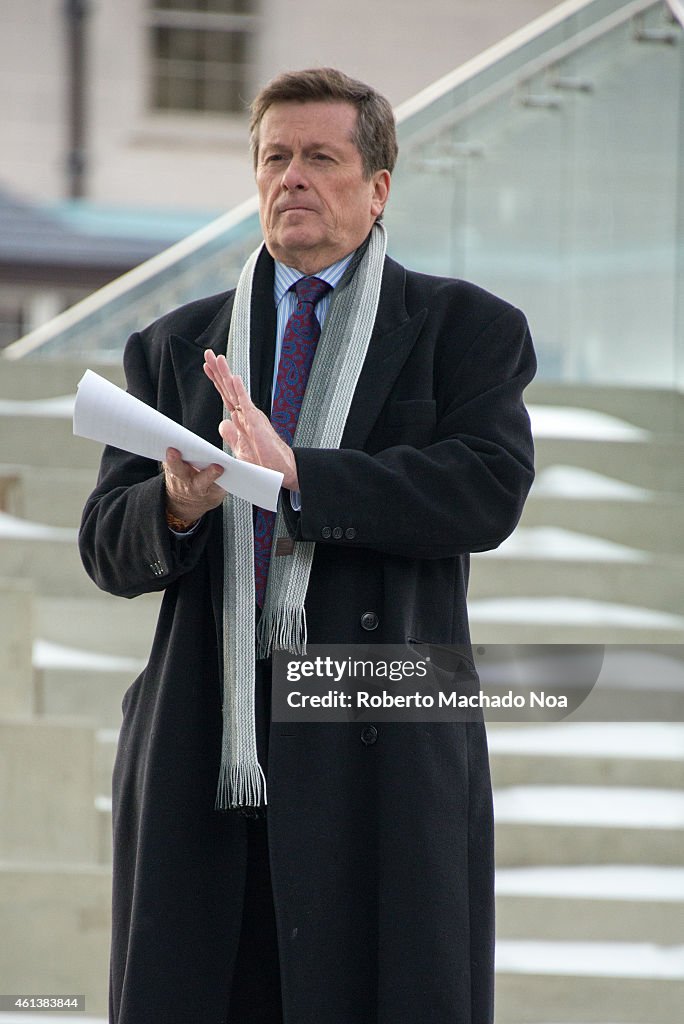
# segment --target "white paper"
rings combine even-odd
[[[75,435],[110,445],[134,454],[160,462],[165,461],[167,448],[172,447],[180,452],[184,460],[199,470],[216,463],[225,470],[216,482],[225,490],[262,508],[275,511],[283,478],[282,474],[273,470],[241,462],[92,371],[87,369],[78,386],[73,419],[73,431]]]

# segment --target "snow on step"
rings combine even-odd
[[[496,875],[496,890],[498,896],[533,896],[572,899],[613,900],[623,901],[684,903],[684,867],[672,866],[603,864],[556,867],[552,866],[542,866],[498,869]]]
[[[72,419],[76,395],[72,394],[45,399],[27,400],[0,399],[0,416],[13,417],[42,417]]]
[[[25,540],[76,543],[78,534],[78,529],[69,527],[58,527],[30,521],[0,511],[0,540]]]
[[[684,724],[655,722],[649,723],[634,722],[618,723],[569,723],[531,728],[501,729],[490,728],[488,736],[490,754],[530,754],[554,757],[615,757],[631,759],[684,759]]]
[[[478,560],[483,558],[519,557],[531,559],[576,560],[615,562],[645,562],[651,560],[651,555],[647,552],[590,535],[556,527],[538,527],[526,528],[520,527],[497,548],[479,553],[475,556]]]
[[[84,670],[106,672],[140,672],[144,666],[144,660],[122,656],[113,656],[91,651],[64,646],[56,643],[38,639],[33,643],[33,667],[39,669],[61,669]]]
[[[656,492],[646,488],[633,485],[597,472],[573,466],[559,464],[546,467],[538,473],[533,486],[532,494],[537,497],[562,498],[572,500],[610,500],[642,502],[652,500],[656,497]]]
[[[61,1011],[54,1015],[47,1012],[41,1012],[37,1014],[31,1014],[25,1011],[15,1013],[10,1011],[2,1011],[2,1024],[47,1024],[58,1021],[62,1024],[107,1024],[107,1019],[103,1017],[84,1017],[80,1012],[76,1015],[67,1014]]]
[[[651,432],[636,426],[620,418],[592,410],[558,406],[534,405],[528,406],[533,432],[536,438],[587,440],[606,442],[625,441],[649,441],[652,437]]]
[[[579,942],[516,940],[499,940],[496,950],[496,966],[498,972],[559,975],[680,980],[684,978],[684,946],[663,947],[653,944],[617,942]]]
[[[592,626],[615,626],[637,628],[651,628],[684,629],[684,617],[648,608],[579,598],[543,597],[522,597],[518,598],[496,598],[475,600],[469,603],[469,615],[471,622],[483,622],[505,621],[513,623],[539,623]]]
[[[500,824],[520,824],[590,826],[602,828],[633,828],[646,830],[669,829],[684,829],[684,792],[653,788],[541,785],[537,786],[518,786],[496,790],[494,794],[495,819]]]

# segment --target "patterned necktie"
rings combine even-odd
[[[314,311],[315,305],[332,286],[317,277],[304,277],[291,286],[297,297],[297,304],[285,327],[271,413],[271,422],[278,435],[291,447],[312,363],[321,331],[320,325]],[[270,561],[275,517],[275,513],[258,508],[255,520],[254,534],[256,598],[259,608],[263,606]]]

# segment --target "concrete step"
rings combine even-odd
[[[672,1024],[680,1018],[684,997],[684,946],[656,946],[645,943],[558,942],[522,940],[502,940],[497,947],[497,997],[496,1024],[579,1024],[617,1022],[621,1024]]]
[[[95,798],[94,804],[96,813],[97,831],[97,859],[100,864],[106,865],[111,863],[112,859],[113,839],[112,816],[112,798],[102,795]]]
[[[662,433],[684,433],[684,396],[678,392],[664,389],[580,384],[567,384],[537,379],[526,390],[526,401],[533,405],[592,410],[620,419],[647,430]]]
[[[488,723],[519,727],[548,725],[552,723],[605,723],[604,728],[611,728],[613,722],[626,726],[636,723],[684,723],[684,645],[603,645],[598,643],[587,647],[570,644],[496,644],[476,643],[473,649],[483,692],[483,705]],[[532,696],[547,692],[566,696],[568,708],[547,709],[533,703]],[[500,709],[492,708],[485,702],[496,696],[518,700],[517,708],[511,700]],[[559,751],[575,754],[559,739]],[[598,757],[604,749],[600,739],[595,752]],[[642,751],[640,741],[635,740],[635,751]],[[672,743],[665,749],[674,750]]]
[[[88,1016],[60,1013],[58,1020],[92,1020],[92,1014],[106,1014],[111,913],[111,873],[108,867],[82,864],[64,865],[50,864],[40,865],[3,861],[0,865],[0,933],[12,940],[0,943],[0,975],[5,992],[58,994],[62,993],[85,994]],[[25,1024],[33,1017],[26,1010],[15,1016]],[[35,1019],[45,1021],[54,1019],[49,1013],[39,1013]],[[2,1013],[2,1021],[13,1019],[13,1015]]]
[[[152,643],[161,598],[161,594],[146,594],[131,600],[114,597],[95,589],[93,598],[37,596],[35,607],[35,635],[38,639],[69,648],[81,649],[87,643],[87,651],[146,660]]]
[[[497,935],[499,939],[645,942],[664,945],[681,943],[684,932],[684,866],[665,866],[600,864],[602,865],[517,868],[504,868],[497,871]]]
[[[659,722],[581,723],[566,721],[558,725],[518,726],[503,729],[490,724],[488,735],[492,778],[494,787],[552,785],[562,781],[564,785],[589,786],[645,787],[660,789],[684,789],[684,724]]]
[[[31,714],[33,707],[32,642],[34,599],[33,589],[28,581],[0,579],[0,717],[25,717]]]
[[[111,798],[111,788],[112,774],[117,748],[119,732],[119,728],[99,728],[96,733],[96,796]]]
[[[612,601],[601,601],[569,597],[551,597],[530,593],[524,596],[500,597],[469,600],[469,615],[473,642],[477,644],[684,644],[684,616],[664,612],[651,608]]]
[[[471,600],[495,598],[504,593],[510,596],[530,594],[608,602],[618,599],[666,612],[679,613],[684,606],[684,558],[673,555],[657,555],[619,546],[610,546],[609,542],[554,528],[538,528],[529,530],[520,529],[498,549],[473,556],[469,592]],[[593,548],[597,551],[593,558],[590,553]]]
[[[75,393],[78,382],[84,374],[85,370],[89,368],[120,386],[124,386],[125,381],[123,369],[120,365],[109,363],[101,363],[95,357],[87,360],[70,360],[52,359],[46,360],[31,358],[15,361],[0,358],[0,399],[34,401],[62,396]]]
[[[121,701],[126,690],[144,667],[144,659],[120,657],[70,648],[38,640],[34,646],[33,657],[35,687],[34,708],[36,714],[45,717],[66,716],[74,718],[83,717],[99,727],[108,726],[118,728],[121,722]]]
[[[536,463],[539,472],[554,464],[563,464],[614,476],[625,482],[660,491],[681,492],[684,485],[684,465],[681,460],[684,441],[681,430],[657,432],[651,423],[639,427],[633,418],[616,417],[597,410],[568,405],[560,406],[529,403],[528,407],[535,439]]]
[[[613,441],[608,444],[601,440],[592,440],[535,436],[535,462],[538,473],[549,467],[561,464],[610,475],[631,484],[661,492],[680,493],[684,490],[684,442],[678,439],[656,439],[648,441]]]
[[[684,499],[678,496],[653,498],[647,501],[623,501],[615,499],[589,499],[578,496],[574,498],[536,494],[533,487],[520,523],[523,529],[552,526],[577,533],[587,534],[623,545],[663,555],[684,552]]]
[[[4,504],[0,503],[0,510],[20,518],[53,526],[78,528],[85,501],[96,484],[96,471],[92,469],[65,469],[51,467],[9,466],[0,466],[0,498],[2,498],[2,482],[5,481]]]
[[[649,788],[547,785],[510,787],[494,790],[497,861],[500,867],[612,863],[628,864],[680,865],[684,846],[684,792]]]
[[[23,861],[29,863],[95,863],[97,859],[97,830],[93,804],[95,788],[95,738],[93,729],[87,725],[65,721],[59,723],[36,720],[1,719],[0,727],[0,860]]]
[[[59,1018],[39,1011],[36,1015],[27,1010],[19,1010],[15,1013],[11,1012],[4,1013],[2,1018],[3,1024],[47,1024],[51,1021],[59,1020],[60,1024],[109,1024],[106,1017],[86,1015],[79,1013],[76,1017],[65,1011],[60,1011]]]
[[[74,394],[54,398],[24,402],[7,399],[0,400],[0,464],[23,465],[38,467],[90,469],[96,470],[99,464],[102,445],[73,435],[72,421]]]
[[[96,593],[96,588],[85,572],[77,549],[77,532],[74,528],[49,526],[44,524],[30,522],[0,512],[0,575],[8,578],[29,579],[37,592],[51,595],[70,594],[87,596]]]

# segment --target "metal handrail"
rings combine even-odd
[[[683,0],[667,0],[668,5],[674,15],[684,28],[684,4]]]

